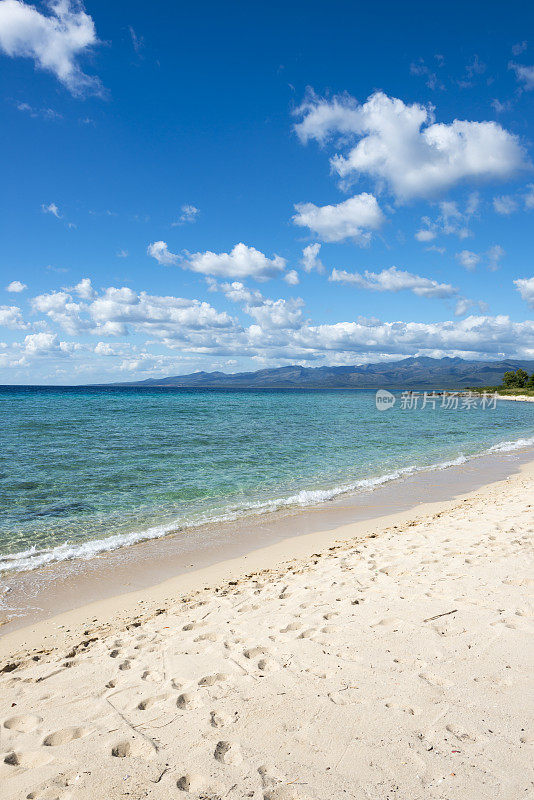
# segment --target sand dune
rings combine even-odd
[[[247,562],[242,563],[242,576],[215,586],[199,579],[198,592],[171,596],[156,610],[123,614],[122,622],[96,617],[83,629],[70,628],[62,641],[61,618],[54,620],[55,646],[48,652],[12,652],[0,662],[0,777],[3,800],[115,800],[119,798],[177,798],[281,800],[408,799],[478,800],[532,797],[534,729],[532,719],[532,587],[531,535],[533,526],[534,470],[530,465],[521,474],[428,512],[423,509],[362,539],[351,539],[349,525],[337,545],[327,542],[314,553],[246,576]]]

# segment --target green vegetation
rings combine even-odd
[[[467,387],[471,391],[481,393],[485,392],[490,393],[497,393],[510,396],[519,395],[534,396],[534,372],[529,376],[527,372],[521,368],[514,371],[508,371],[504,373],[502,384],[497,386],[475,387]]]

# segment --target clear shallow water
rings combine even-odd
[[[438,467],[496,449],[510,449],[534,443],[534,404],[501,401],[495,410],[457,410],[433,409],[401,410],[398,399],[394,409],[380,413],[375,406],[375,391],[253,391],[231,392],[198,390],[74,389],[0,388],[0,570],[26,569],[78,556],[86,557],[127,544],[208,522],[328,500],[340,493],[369,487],[418,469]]]

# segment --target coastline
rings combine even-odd
[[[341,527],[379,523],[382,519],[409,513],[420,505],[452,500],[457,496],[507,477],[534,457],[534,447],[530,445],[522,448],[483,453],[464,460],[398,475],[355,492],[344,493],[309,507],[284,508],[257,516],[252,515],[228,522],[206,525],[151,540],[144,540],[85,559],[74,559],[23,572],[4,573],[4,606],[0,623],[0,642],[12,632],[51,618],[74,608],[81,608],[99,600],[109,600],[120,606],[120,598],[136,591],[147,592],[169,580],[185,581],[191,575],[229,561],[250,559],[252,553],[283,542],[291,542],[307,535],[332,536]]]
[[[415,800],[526,796],[532,781],[530,754],[534,738],[525,706],[532,662],[531,552],[534,461],[529,460],[508,477],[446,500],[418,505],[406,511],[288,539],[134,593],[99,601],[4,636],[0,641],[1,714],[4,721],[1,773],[8,800],[26,796],[89,799],[96,796],[119,797],[249,797],[265,800],[333,800],[345,795],[360,800],[396,792]]]
[[[98,565],[98,575],[104,574],[104,586],[92,597],[91,591],[94,575],[87,575],[89,594],[79,590],[83,575],[75,574],[73,583],[67,582],[65,592],[76,590],[76,604],[72,606],[72,593],[67,606],[58,611],[55,596],[44,614],[23,624],[4,623],[0,630],[0,661],[18,650],[31,650],[46,640],[48,647],[66,646],[80,636],[80,629],[90,627],[93,616],[111,616],[120,625],[130,618],[138,615],[140,605],[148,615],[171,597],[190,594],[208,583],[227,582],[252,570],[271,569],[292,559],[308,558],[314,550],[350,539],[374,537],[391,525],[399,527],[416,518],[427,515],[442,514],[476,493],[489,493],[517,477],[534,472],[534,448],[530,447],[510,453],[487,456],[438,472],[424,472],[362,494],[334,503],[307,510],[299,510],[284,521],[276,520],[273,539],[266,544],[256,538],[229,543],[222,549],[207,548],[207,559],[200,558],[202,550],[193,550],[194,564],[190,551],[170,564],[170,572],[161,580],[154,580],[154,573],[147,570],[145,560],[126,563],[125,572],[129,580],[120,585],[116,575],[118,563],[111,563],[104,572]],[[164,545],[157,563],[170,557],[165,546],[173,537],[136,544],[126,549],[131,552],[146,547],[146,558],[153,561],[153,545]],[[362,516],[355,519],[355,507],[349,501],[364,499]],[[252,528],[260,526],[264,535],[267,529],[261,520],[253,520]],[[135,575],[139,585],[129,589]],[[33,580],[33,571],[23,575]],[[100,559],[91,559],[89,566]],[[121,552],[112,551],[111,557]],[[57,629],[51,635],[50,627]],[[68,629],[68,636],[61,642]]]

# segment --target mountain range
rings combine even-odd
[[[229,374],[222,372],[197,372],[187,375],[156,378],[135,382],[112,384],[117,386],[148,387],[231,389],[292,388],[353,388],[462,389],[468,386],[493,386],[501,384],[504,372],[521,368],[530,373],[534,371],[534,361],[526,361],[509,359],[500,361],[475,361],[453,358],[410,357],[401,360],[351,366],[336,366],[306,367],[294,365],[248,372]]]

